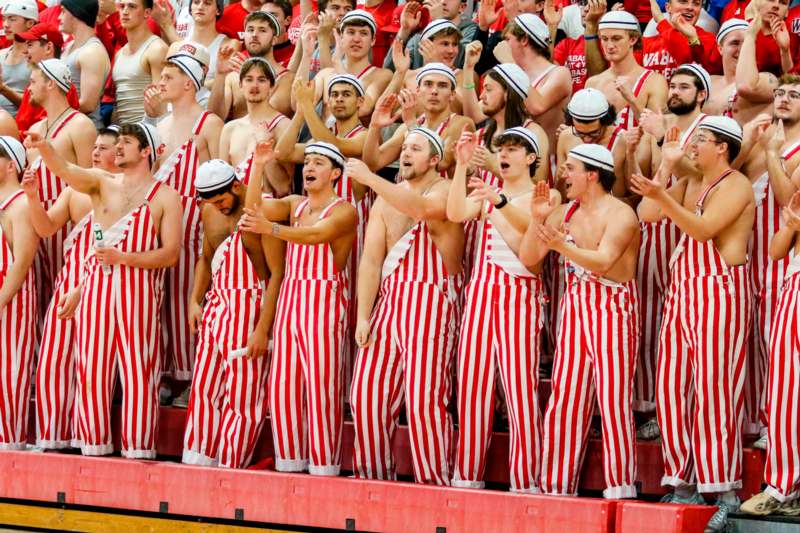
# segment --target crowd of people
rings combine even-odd
[[[706,531],[723,531],[730,511],[800,516],[797,383],[800,379],[800,75],[800,11],[785,0],[731,0],[727,3],[583,0],[562,6],[557,0],[408,1],[290,0],[60,0],[49,6],[35,0],[4,1],[0,82],[0,449],[27,449],[30,394],[35,394],[36,450],[78,448],[86,455],[112,454],[111,404],[122,400],[121,450],[123,457],[155,459],[159,404],[187,407],[183,463],[234,468],[248,467],[268,413],[278,471],[340,475],[344,418],[354,423],[353,470],[357,478],[396,479],[392,442],[402,415],[408,424],[414,478],[421,483],[483,489],[487,451],[496,417],[508,419],[510,489],[517,492],[576,495],[588,437],[601,437],[607,498],[636,498],[636,441],[661,439],[667,502],[717,505]],[[743,442],[766,450],[765,491],[740,503]],[[552,392],[540,411],[539,380],[550,371]]]

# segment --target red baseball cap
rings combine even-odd
[[[52,43],[54,47],[60,50],[63,46],[63,36],[57,27],[48,23],[40,23],[33,26],[27,31],[15,34],[15,40],[19,42],[23,42],[35,40],[44,40]]]

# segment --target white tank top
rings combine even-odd
[[[226,37],[224,34],[219,34],[207,47],[210,57],[208,72],[205,79],[209,82],[213,81],[215,77],[217,64],[217,55],[220,47]],[[205,85],[197,92],[196,97],[197,102],[205,109],[207,108],[210,91]]]
[[[141,56],[158,37],[153,35],[144,42],[134,54],[127,54],[117,53],[113,68],[113,79],[116,86],[116,102],[117,110],[116,123],[140,122],[144,117],[144,102],[143,95],[147,86],[153,81],[150,75],[141,68]]]

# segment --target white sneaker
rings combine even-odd
[[[768,443],[768,439],[767,435],[763,435],[753,443],[752,447],[757,449],[766,450],[767,448]]]

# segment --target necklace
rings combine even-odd
[[[48,123],[45,135],[45,139],[50,139],[50,133],[52,128],[57,124],[59,124],[60,119],[69,111],[72,109],[70,106],[67,106],[56,118],[52,123]]]
[[[335,201],[337,197],[335,195],[329,199],[325,204],[317,208],[312,207],[309,202],[308,211],[308,215],[313,215],[315,211],[319,210],[320,212],[322,211]]]
[[[124,198],[124,207],[123,212],[129,212],[136,204],[142,202],[133,202],[139,195],[139,194],[149,183],[145,182],[137,187],[129,194],[123,187],[121,191]]]

